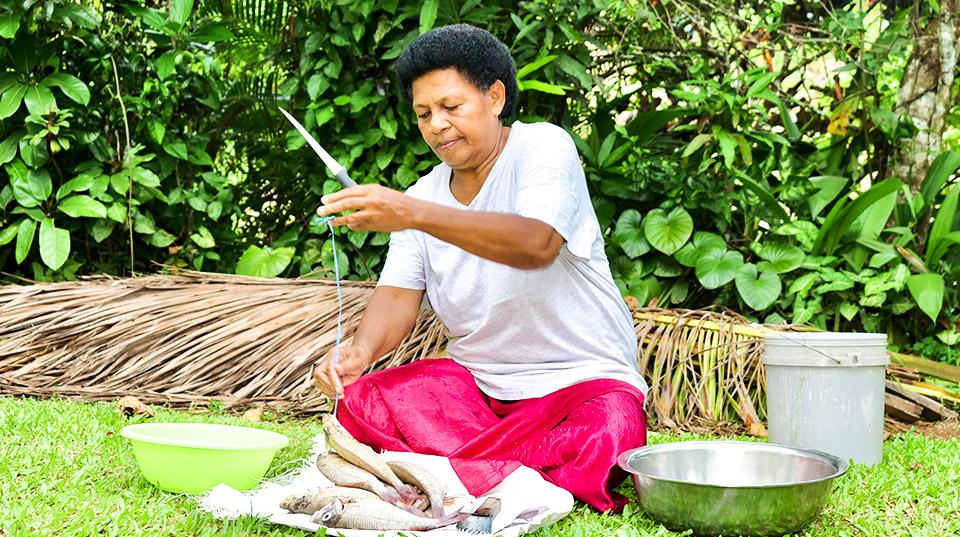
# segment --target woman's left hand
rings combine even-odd
[[[395,190],[380,185],[366,184],[345,189],[321,197],[323,205],[317,209],[317,215],[325,216],[348,211],[355,211],[350,214],[336,217],[332,221],[332,225],[345,225],[352,230],[377,231],[387,233],[412,227],[417,200]]]

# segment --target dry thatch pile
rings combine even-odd
[[[337,303],[334,281],[267,279],[187,271],[178,274],[127,279],[100,277],[67,283],[0,287],[0,394],[53,395],[109,400],[132,394],[148,402],[172,404],[206,403],[216,399],[230,408],[272,401],[295,413],[310,413],[326,409],[329,403],[309,382],[313,363],[335,342]],[[704,429],[735,423],[762,429],[764,383],[760,361],[762,350],[761,334],[739,316],[729,312],[639,309],[634,314],[640,349],[637,361],[652,387],[648,409],[660,425],[676,429]],[[442,353],[445,343],[443,325],[427,311],[422,313],[411,335],[395,351],[375,364],[375,370]],[[343,340],[349,341],[373,288],[372,282],[344,282]]]

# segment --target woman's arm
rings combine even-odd
[[[413,327],[417,317],[424,291],[385,286],[379,286],[374,291],[370,299],[350,345],[341,349],[338,361],[334,365],[333,354],[335,349],[331,349],[317,365],[313,374],[314,382],[322,392],[330,396],[342,395],[343,387],[357,380],[376,359],[394,350]]]
[[[333,219],[333,225],[347,225],[350,229],[389,232],[412,228],[417,229],[481,257],[519,269],[534,269],[546,266],[554,261],[565,241],[550,225],[538,220],[509,214],[460,210],[420,200],[379,185],[359,185],[323,197],[324,205],[317,210],[319,215],[328,215],[350,210],[357,212]]]

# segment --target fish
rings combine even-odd
[[[381,457],[370,447],[356,440],[339,422],[333,414],[325,414],[322,418],[323,429],[326,435],[328,444],[344,459],[358,467],[367,471],[394,488],[407,505],[411,505],[419,496],[412,488],[402,482]]]
[[[341,499],[341,501],[353,501],[365,499],[380,499],[376,494],[363,489],[337,486],[330,487],[318,487],[310,489],[302,493],[291,495],[281,501],[280,507],[293,513],[312,514],[328,504],[335,499]]]
[[[346,502],[336,499],[313,514],[312,522],[329,528],[358,529],[386,531],[390,530],[425,531],[451,525],[469,516],[458,512],[441,518],[431,518],[423,516],[417,516],[402,509],[379,500],[363,500],[352,502]]]
[[[443,504],[444,506],[444,490],[440,482],[432,473],[422,466],[413,463],[397,461],[386,462],[390,468],[400,479],[409,484],[416,485],[428,498],[430,502],[431,514],[435,519],[444,516]]]
[[[380,481],[377,477],[363,469],[355,466],[337,454],[327,453],[319,456],[316,462],[317,467],[322,474],[336,485],[346,487],[363,489],[371,492],[391,504],[403,504],[404,502],[396,490]]]

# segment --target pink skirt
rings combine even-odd
[[[638,389],[624,382],[607,379],[586,381],[539,398],[501,402],[482,393],[468,370],[450,359],[428,359],[366,375],[345,389],[345,395],[338,408],[338,419],[357,439],[378,450],[408,451],[449,457],[455,471],[472,495],[482,495],[496,486],[521,464],[535,469],[547,480],[570,491],[575,497],[600,511],[620,512],[629,500],[613,491],[627,475],[615,464],[620,452],[646,444],[646,418],[643,407],[644,396]]]

